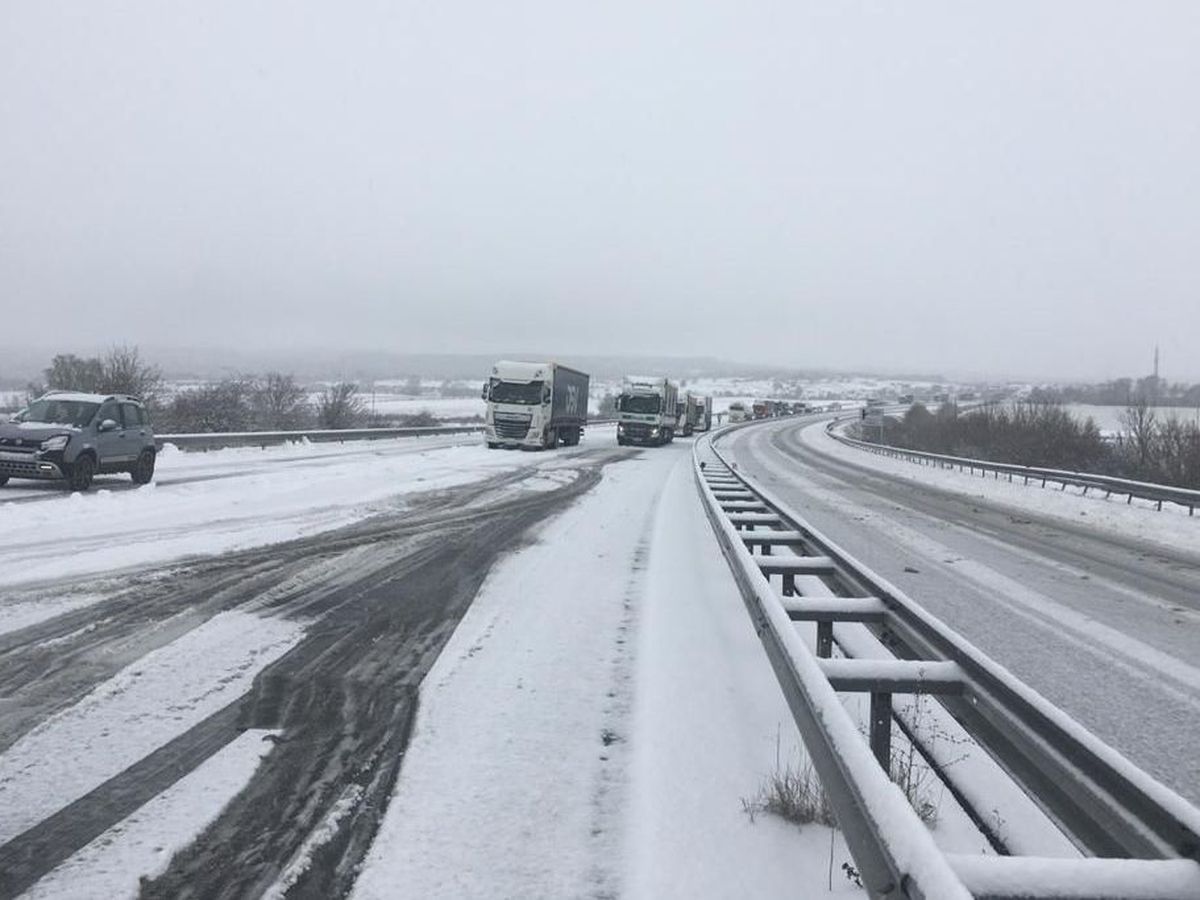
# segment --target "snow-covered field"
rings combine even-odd
[[[1103,433],[1115,434],[1127,429],[1121,419],[1125,411],[1125,407],[1115,406],[1100,406],[1080,404],[1068,404],[1066,408],[1074,415],[1081,419],[1091,418]],[[1154,409],[1155,417],[1159,420],[1174,418],[1186,423],[1200,423],[1200,409],[1183,407],[1160,407]]]

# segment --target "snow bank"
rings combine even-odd
[[[883,456],[840,443],[825,433],[824,421],[804,427],[799,434],[803,442],[817,452],[889,475],[982,499],[1009,507],[1016,511],[1026,511],[1070,523],[1075,527],[1082,525],[1125,538],[1151,542],[1200,556],[1200,516],[1189,516],[1186,508],[1166,503],[1160,513],[1150,501],[1134,499],[1130,505],[1122,495],[1109,498],[1093,491],[1084,496],[1079,488],[1043,488],[1038,484],[985,477],[956,470],[925,466],[899,459]]]

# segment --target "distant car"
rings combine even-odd
[[[86,491],[98,473],[128,472],[136,484],[144,484],[152,481],[156,459],[156,447],[153,432],[145,406],[137,397],[120,394],[107,395],[52,391],[37,399],[7,422],[0,423],[0,487],[11,478],[61,480],[73,491]]]

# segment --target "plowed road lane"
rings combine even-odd
[[[784,421],[745,428],[722,440],[739,468],[768,487],[824,534],[887,579],[1120,752],[1192,801],[1200,802],[1200,610],[1200,547],[1196,557],[1078,527],[872,470],[868,453],[860,465],[822,451],[824,423]]]

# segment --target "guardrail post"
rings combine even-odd
[[[832,655],[833,633],[833,621],[825,620],[817,622],[817,655],[821,658],[830,658]]]
[[[892,694],[882,692],[872,692],[870,696],[870,731],[869,740],[871,749],[875,757],[885,771],[890,775]]]

